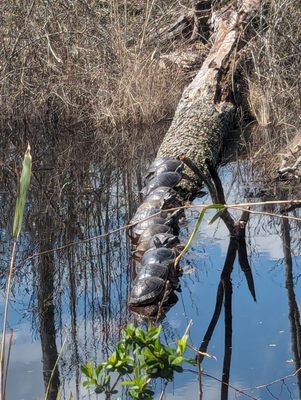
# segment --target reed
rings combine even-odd
[[[21,176],[18,185],[18,189],[15,209],[12,235],[13,239],[12,250],[10,260],[7,283],[6,285],[4,311],[0,359],[0,396],[1,400],[5,400],[7,374],[12,338],[12,333],[10,336],[10,344],[7,359],[5,354],[6,346],[6,334],[8,315],[8,309],[9,297],[12,284],[14,263],[17,249],[17,242],[21,231],[26,201],[31,177],[32,160],[29,143],[24,156]],[[5,363],[6,358],[7,362]]]

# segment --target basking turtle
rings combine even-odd
[[[168,310],[178,301],[178,297],[173,290],[171,292],[165,295],[164,298],[163,304],[156,303],[144,305],[133,305],[129,304],[130,310],[139,315],[142,319],[153,319],[157,322],[163,319]]]
[[[178,195],[176,191],[171,188],[167,186],[159,186],[150,193],[144,200],[144,202],[151,202],[157,204],[161,209],[178,206],[180,203],[178,199]]]
[[[165,280],[167,279],[170,271],[170,269],[167,265],[161,264],[147,264],[149,265],[141,266],[140,268],[137,277],[136,275],[136,279],[141,279],[147,277],[153,277],[155,276]]]
[[[142,235],[141,236],[138,242],[137,247],[134,253],[134,254],[139,256],[148,250],[152,248],[164,247],[168,248],[172,248],[177,247],[180,243],[178,237],[168,232],[172,231],[170,227],[170,231],[157,233],[152,236],[148,237],[148,235],[145,235],[141,241]]]
[[[135,305],[135,306],[139,305],[150,304],[156,301],[160,301],[163,297],[166,284],[166,281],[158,277],[154,276],[151,276],[140,279],[137,277],[133,283],[133,287],[131,293],[129,301],[129,305]]]
[[[160,248],[153,248],[146,251],[141,261],[141,265],[154,264],[156,263],[170,265],[174,263],[176,256],[176,252],[172,249],[167,248],[163,247],[158,247]]]
[[[157,216],[163,218],[167,216],[166,212],[163,212],[160,207],[158,207],[155,203],[149,202],[145,203],[142,203],[138,208],[135,214],[132,219],[131,218],[130,224],[132,224],[139,221],[151,216],[155,214],[159,214]]]
[[[159,175],[164,172],[179,172],[183,171],[184,167],[184,166],[183,162],[174,158],[167,158],[164,160],[159,158],[157,164],[152,164],[150,168],[148,170],[146,175],[144,179],[145,184],[146,183],[152,178],[157,175]]]
[[[182,161],[175,159],[171,160],[168,160],[164,162],[157,167],[155,171],[155,175],[159,175],[164,172],[182,172],[184,168],[184,165]]]
[[[139,223],[132,228],[132,232],[135,236],[139,236],[148,228],[153,225],[159,224],[160,225],[165,224],[166,220],[165,218],[159,217],[155,216],[157,217],[150,218],[140,223]]]
[[[138,243],[137,250],[141,251],[139,250],[145,251],[145,247],[150,240],[151,240],[153,236],[160,233],[162,234],[172,232],[172,230],[170,226],[163,224],[155,224],[150,226],[144,230],[139,238]]]
[[[150,180],[148,184],[142,189],[141,193],[145,195],[146,196],[156,189],[161,186],[166,186],[172,188],[176,186],[181,180],[182,179],[182,175],[180,173],[176,172],[164,172],[157,176],[156,176]]]
[[[180,244],[180,242],[178,236],[176,236],[170,233],[161,233],[161,232],[156,234],[149,240],[147,249],[146,250],[153,248],[157,248],[162,247],[171,248],[175,247]]]
[[[149,178],[148,177],[152,175],[161,164],[169,160],[174,160],[174,158],[172,157],[166,156],[164,157],[156,158],[150,165],[148,169],[144,178],[144,180]]]

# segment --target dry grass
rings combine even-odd
[[[301,132],[301,84],[300,80],[301,60],[301,27],[300,23],[301,17],[301,3],[294,0],[272,0],[263,2],[255,39],[250,49],[250,53],[252,61],[252,73],[247,75],[249,90],[249,105],[252,113],[256,120],[256,124],[252,134],[251,152],[259,161],[265,160],[266,171],[272,173],[279,169],[281,154],[286,153],[291,144]]]
[[[157,41],[147,42],[147,36],[174,19],[174,2],[160,0],[155,2],[147,0],[133,1],[102,0],[82,1],[66,1],[58,0],[54,2],[16,0],[12,2],[6,1],[2,6],[2,14],[0,28],[0,35],[2,42],[0,80],[1,84],[0,129],[5,133],[30,127],[26,135],[32,135],[34,130],[47,126],[65,132],[70,132],[81,141],[85,136],[95,139],[108,159],[114,160],[117,151],[127,156],[129,152],[139,151],[143,144],[155,148],[166,128],[166,124],[161,124],[172,116],[184,84],[182,72],[174,66],[164,70],[159,65],[159,54],[167,49]]]

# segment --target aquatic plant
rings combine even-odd
[[[24,156],[21,176],[18,185],[18,190],[15,209],[12,234],[13,238],[13,242],[6,288],[2,334],[0,361],[0,387],[1,399],[5,400],[5,391],[7,375],[7,369],[9,361],[10,349],[12,341],[12,330],[10,334],[9,351],[6,360],[6,367],[5,364],[6,330],[8,314],[8,308],[9,296],[12,282],[14,261],[16,253],[17,243],[21,230],[26,200],[30,182],[31,175],[32,159],[30,151],[30,146],[29,143]]]
[[[122,336],[113,353],[106,361],[101,363],[94,367],[91,362],[81,366],[82,372],[88,379],[82,383],[85,387],[94,389],[96,393],[105,393],[108,400],[111,399],[113,395],[118,393],[117,385],[127,387],[127,393],[133,399],[152,399],[154,394],[151,385],[151,379],[162,378],[167,382],[172,381],[175,372],[183,372],[183,363],[196,364],[194,359],[185,357],[188,337],[187,332],[181,338],[177,340],[177,346],[173,347],[162,343],[159,338],[161,330],[161,326],[156,327],[150,326],[145,330],[128,323],[126,328],[122,331]],[[115,379],[114,383],[111,379]]]

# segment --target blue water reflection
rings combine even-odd
[[[291,330],[289,318],[288,294],[285,283],[286,268],[283,261],[283,248],[280,221],[274,218],[252,215],[247,230],[247,245],[256,288],[257,302],[253,301],[242,272],[236,259],[232,275],[233,293],[232,303],[233,329],[230,383],[236,389],[253,388],[245,393],[259,399],[299,399],[299,391],[294,377],[261,389],[256,388],[295,372],[294,357],[291,347]],[[73,340],[70,323],[68,281],[67,277],[60,283],[62,291],[60,325],[57,321],[57,343],[59,350],[66,336],[68,340],[62,355],[60,370],[62,384],[61,393],[67,398],[71,391],[75,397],[88,398],[87,392],[75,378],[76,370],[73,366],[74,361],[84,362],[88,359],[99,360],[113,350],[121,327],[131,318],[128,314],[126,300],[128,295],[129,269],[126,237],[124,233],[118,233],[105,243],[94,242],[91,247],[76,247],[73,262],[81,266],[78,280],[76,306],[77,314],[77,330],[76,334],[78,358],[72,359]],[[191,319],[190,339],[192,346],[198,348],[210,321],[215,306],[216,292],[228,247],[229,233],[221,221],[210,225],[204,223],[193,245],[181,265],[184,273],[181,279],[182,291],[179,295],[179,301],[168,313],[163,325],[166,342],[171,343],[182,335]],[[42,353],[35,322],[36,314],[28,283],[34,276],[29,273],[17,276],[19,288],[15,290],[10,309],[10,325],[16,332],[11,356],[8,383],[8,398],[18,400],[43,399]],[[221,315],[207,350],[215,358],[206,358],[203,363],[204,375],[202,379],[203,400],[215,400],[220,398],[220,382],[206,375],[222,380],[222,370],[224,351],[224,310]],[[189,371],[176,376],[174,383],[166,388],[166,399],[199,399],[198,377]],[[228,203],[240,201],[243,197],[244,183],[237,178],[237,164],[222,168],[221,174],[228,197]],[[294,276],[300,275],[299,228],[297,222],[291,222],[291,230]],[[197,219],[197,211],[187,212],[187,225],[181,229],[184,241]],[[122,215],[117,219],[110,210],[110,229],[124,225]],[[55,263],[61,265],[61,272],[66,268],[67,260],[57,255]],[[295,279],[295,293],[300,307],[300,279]],[[229,399],[247,398],[229,388]],[[98,228],[92,221],[90,235],[94,236]],[[107,293],[102,286],[104,273],[106,285],[111,288]],[[161,387],[157,384],[158,398]],[[197,201],[210,202],[208,198]]]

